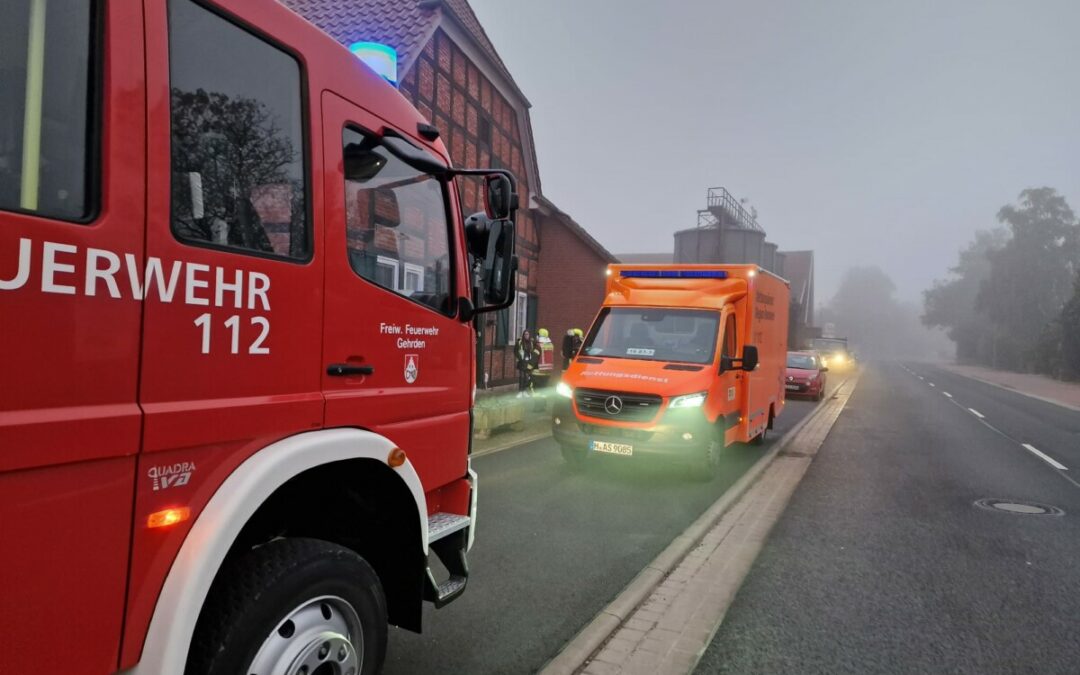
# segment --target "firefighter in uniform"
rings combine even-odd
[[[580,349],[583,342],[581,329],[573,328],[575,329],[569,329],[563,339],[562,347],[563,367],[564,371],[568,369],[571,361]]]
[[[536,341],[539,354],[537,367],[533,374],[533,382],[536,389],[543,389],[549,385],[554,365],[554,346],[549,336],[549,331],[545,328],[540,328],[537,332],[537,337]]]

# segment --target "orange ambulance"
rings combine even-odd
[[[553,433],[567,462],[576,467],[593,455],[602,454],[629,458],[645,455],[658,455],[692,464],[703,478],[716,475],[721,449],[735,442],[761,443],[784,406],[784,378],[787,347],[789,282],[755,265],[613,265],[608,268],[606,296],[582,346],[559,385],[552,417]]]

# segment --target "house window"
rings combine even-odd
[[[399,262],[395,259],[380,255],[376,259],[376,264],[374,280],[379,285],[394,291],[399,290],[398,278]]]
[[[538,297],[533,294],[528,294],[527,321],[527,325],[532,332],[538,331]]]
[[[511,337],[513,334],[511,328],[511,320],[512,308],[499,310],[495,317],[495,345],[500,346],[513,344],[516,337]]]
[[[512,333],[515,339],[520,337],[522,331],[531,328],[528,324],[528,317],[529,299],[527,293],[518,291],[515,303],[513,307],[514,327]]]
[[[409,296],[417,292],[423,292],[424,288],[424,268],[418,265],[407,263],[403,263],[402,285],[399,291],[403,294]]]
[[[484,146],[490,148],[492,141],[492,124],[490,119],[481,114],[478,119],[477,135],[479,143]]]

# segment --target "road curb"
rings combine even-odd
[[[795,438],[801,431],[825,409],[825,402],[832,400],[832,396],[817,404],[814,410],[800,421],[790,430],[699,517],[679,535],[648,565],[602,610],[546,664],[538,671],[543,675],[571,675],[579,670],[590,656],[596,652],[656,588],[678,563],[696,546],[719,520],[761,476],[774,460]],[[849,375],[833,391],[833,396],[853,378]]]

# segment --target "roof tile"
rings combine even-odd
[[[288,7],[344,45],[359,41],[371,41],[386,44],[396,49],[402,74],[413,63],[434,31],[439,19],[439,12],[435,3],[423,3],[416,0],[280,0]]]

